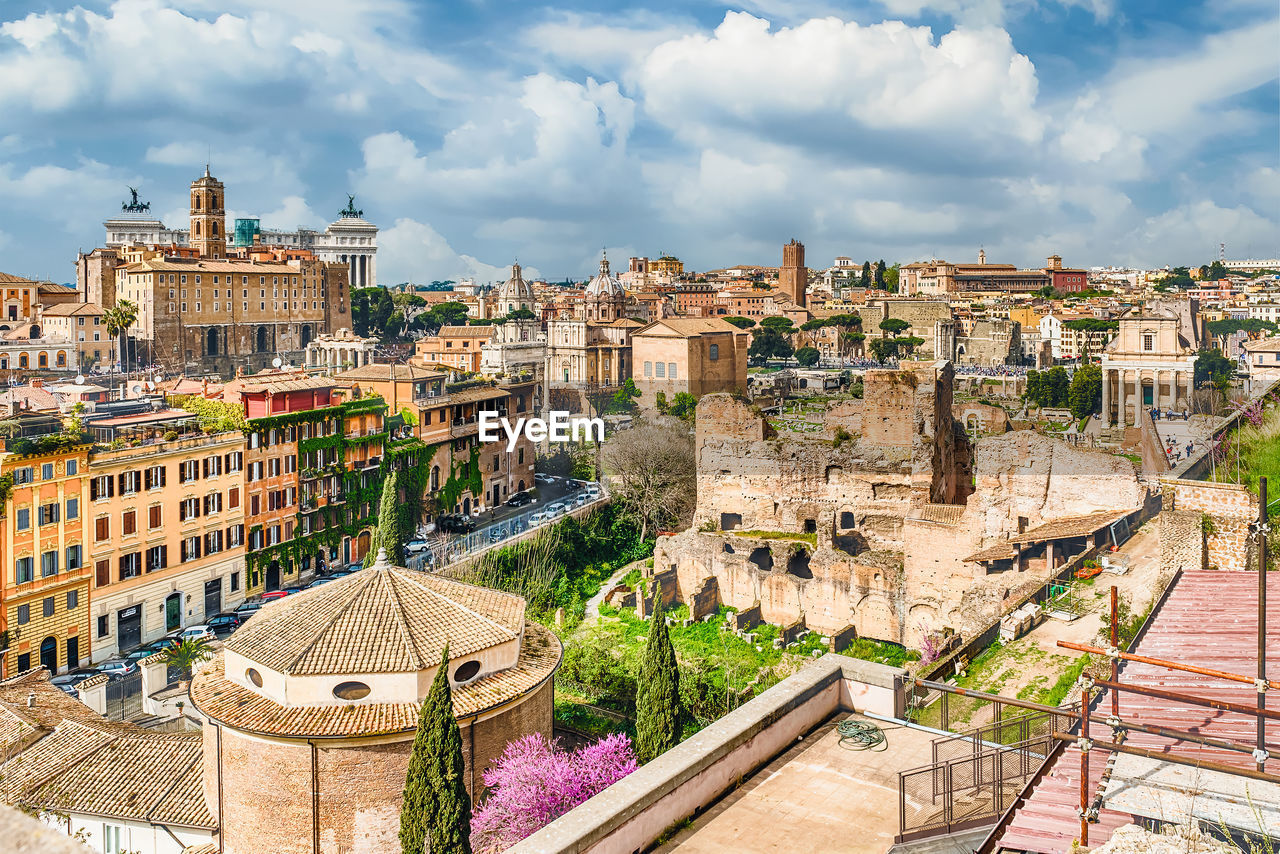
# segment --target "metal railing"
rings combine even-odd
[[[910,679],[913,692],[938,692],[938,728],[950,731],[955,715],[967,722],[975,713],[991,716],[981,725],[934,739],[931,745],[932,764],[899,773],[899,842],[928,837],[991,824],[1016,800],[1028,780],[1038,773],[1055,748],[1055,733],[1070,730],[1078,725],[1080,714],[1076,707],[1055,707],[958,688],[949,684]],[[963,700],[963,709],[952,709],[953,700]]]

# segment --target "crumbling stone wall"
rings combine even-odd
[[[1204,515],[1201,511],[1164,509],[1159,515],[1159,535],[1161,551],[1160,564],[1162,574],[1168,574],[1180,569],[1185,571],[1205,569],[1206,563],[1205,537],[1203,526]]]
[[[1002,407],[973,402],[953,404],[953,416],[963,427],[967,435],[1000,435],[1010,431],[1011,424],[1007,411]]]
[[[1238,571],[1249,569],[1254,556],[1248,541],[1249,525],[1258,519],[1258,497],[1243,485],[1177,479],[1163,482],[1163,509],[1199,513],[1205,544],[1205,568]]]
[[[921,634],[950,628],[964,635],[999,619],[1009,601],[1042,581],[1049,568],[1029,561],[1022,571],[988,574],[984,565],[963,559],[1024,528],[1063,516],[1142,506],[1146,493],[1128,461],[1027,431],[982,439],[973,452],[953,411],[951,366],[946,363],[907,363],[902,369],[867,372],[863,401],[842,401],[827,408],[822,433],[774,435],[760,412],[726,395],[708,395],[699,403],[697,424],[698,502],[693,529],[658,541],[653,564],[661,570],[675,569],[680,601],[707,597],[711,578],[721,603],[784,627],[802,618],[807,626],[824,634],[847,633],[916,645]]]

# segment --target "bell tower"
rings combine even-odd
[[[808,282],[808,271],[805,265],[805,246],[793,238],[783,249],[783,260],[779,272],[779,289],[796,305],[802,308],[806,306],[806,290]]]
[[[191,184],[190,232],[189,243],[204,258],[221,259],[226,257],[225,197],[223,183],[212,177],[207,166],[204,175]]]

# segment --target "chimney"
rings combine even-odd
[[[26,704],[28,708],[33,708],[35,704],[36,694],[33,692],[28,694]]]

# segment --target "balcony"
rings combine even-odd
[[[453,438],[459,438],[478,434],[479,426],[478,418],[473,417],[471,418],[454,419],[451,426],[451,434]]]

